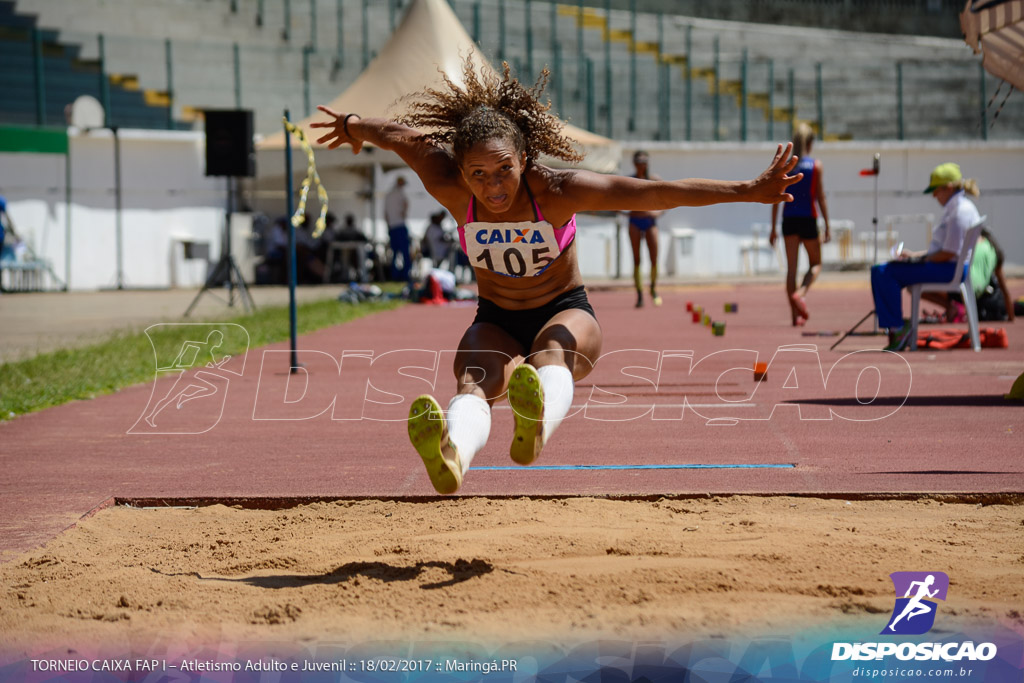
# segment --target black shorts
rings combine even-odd
[[[802,240],[817,240],[819,236],[817,219],[813,217],[806,217],[796,216],[786,217],[784,216],[782,222],[782,236],[796,235]]]
[[[541,307],[521,310],[507,310],[485,298],[479,298],[477,313],[473,323],[489,323],[497,326],[507,333],[522,346],[524,355],[529,354],[534,340],[539,332],[548,321],[558,313],[566,310],[579,309],[588,313],[596,319],[595,312],[588,300],[584,286],[582,285],[560,295]]]

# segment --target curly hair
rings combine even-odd
[[[450,145],[456,161],[461,161],[468,150],[478,142],[495,139],[511,141],[519,152],[525,152],[528,165],[544,154],[573,163],[581,162],[584,156],[576,148],[576,142],[562,134],[563,122],[549,112],[550,102],[542,103],[540,98],[550,75],[549,69],[544,69],[533,88],[528,89],[511,76],[508,62],[504,63],[501,77],[491,71],[478,76],[469,56],[462,62],[465,88],[461,88],[442,72],[446,89],[429,88],[402,99],[409,102],[408,113],[399,119],[401,123],[414,127],[429,129],[426,137],[439,144]]]

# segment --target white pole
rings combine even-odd
[[[880,157],[879,153],[875,153],[873,162],[874,180],[874,207],[873,218],[874,240],[874,248],[873,265],[878,265],[878,242],[877,238],[878,234],[878,181]]]

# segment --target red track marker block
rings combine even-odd
[[[754,364],[754,380],[759,382],[766,381],[767,377],[767,363],[763,362],[759,362]]]

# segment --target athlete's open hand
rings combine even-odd
[[[334,149],[346,143],[351,144],[354,154],[358,153],[363,145],[362,141],[355,138],[345,130],[345,120],[346,114],[337,112],[323,105],[317,105],[319,110],[330,116],[334,120],[314,122],[310,124],[311,128],[322,128],[330,131],[316,140],[319,144],[327,143],[328,149]],[[350,117],[348,121],[350,131],[354,121],[358,121],[358,117]]]
[[[747,201],[770,204],[793,201],[793,196],[785,190],[790,185],[802,179],[803,174],[788,175],[798,163],[799,158],[792,155],[793,144],[790,142],[784,146],[780,144],[771,165],[751,183]]]

